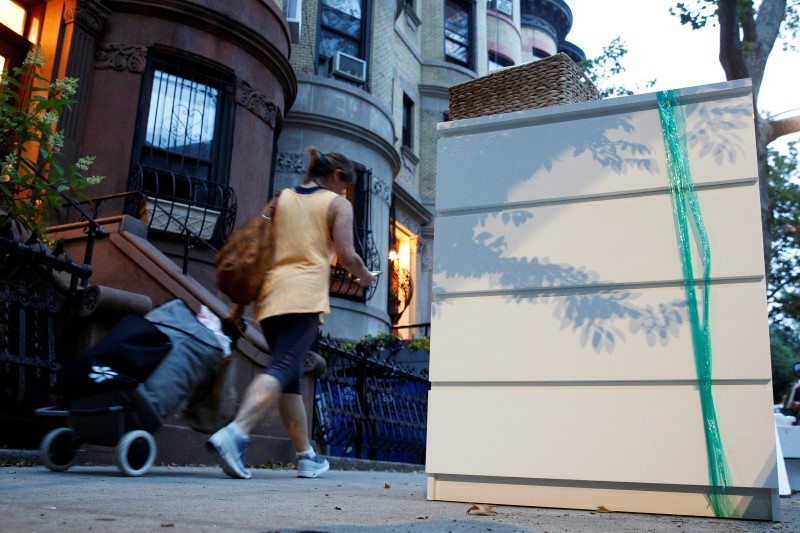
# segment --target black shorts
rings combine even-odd
[[[272,356],[271,362],[263,372],[276,378],[280,382],[282,393],[295,394],[300,394],[300,379],[304,372],[304,366],[308,353],[314,346],[317,339],[319,324],[319,313],[297,313],[268,317],[260,322],[265,337],[269,346]]]

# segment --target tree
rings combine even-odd
[[[682,2],[669,10],[671,14],[679,17],[682,24],[698,29],[710,25],[718,25],[720,30],[720,48],[719,59],[728,80],[752,78],[754,107],[757,103],[767,61],[779,36],[783,39],[784,49],[794,49],[800,30],[800,0],[762,0],[756,9],[754,0],[694,0],[691,6]],[[769,160],[768,145],[782,136],[800,131],[800,113],[779,120],[759,114],[756,107],[756,135],[765,271],[769,273],[774,229],[774,220],[769,194]]]
[[[775,403],[782,403],[789,392],[795,378],[793,374],[793,365],[795,361],[795,354],[798,349],[796,341],[796,337],[787,337],[783,335],[781,331],[771,331],[770,336],[770,343],[772,375],[773,399]]]
[[[628,52],[627,43],[617,36],[610,44],[604,47],[601,55],[595,58],[582,60],[578,65],[593,82],[604,97],[612,97],[632,95],[641,91],[642,87],[637,85],[631,88],[615,84],[614,77],[624,72],[625,68],[622,63],[623,58]],[[644,89],[649,88],[656,84],[656,80],[645,82]]]
[[[797,143],[788,143],[788,154],[782,154],[773,150],[769,150],[769,178],[768,183],[771,208],[774,217],[771,265],[768,289],[768,297],[770,318],[773,323],[793,330],[800,322],[800,164]]]

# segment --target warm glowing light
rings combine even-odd
[[[389,255],[389,260],[393,262],[397,260],[398,259],[398,255],[396,250],[390,250]]]
[[[9,28],[20,35],[23,35],[25,22],[26,10],[18,4],[10,0],[0,0],[0,23]]]
[[[406,268],[410,268],[411,262],[411,250],[409,241],[407,239],[399,240],[398,255],[401,264]]]

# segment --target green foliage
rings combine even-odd
[[[790,0],[787,4],[787,9],[786,16],[783,23],[782,44],[783,51],[797,51],[798,47],[797,43],[800,42],[800,0]]]
[[[795,379],[792,368],[796,359],[795,355],[797,347],[794,348],[782,339],[780,334],[772,332],[770,336],[770,345],[772,369],[772,375],[773,397],[775,403],[782,403],[789,392],[791,386]]]
[[[770,317],[773,323],[800,324],[800,264],[800,163],[797,142],[790,142],[788,146],[788,153],[784,154],[769,149],[770,170],[768,183],[770,203],[774,218],[773,229],[773,236],[768,295]]]
[[[669,8],[670,15],[677,16],[682,25],[690,25],[693,30],[701,29],[710,23],[713,24],[717,14],[717,0],[697,0],[694,11],[688,4],[681,2],[677,3],[674,8]]]
[[[384,333],[379,333],[376,335],[367,334],[361,337],[360,344],[368,351],[375,351],[385,349],[396,351],[402,348],[402,339],[396,335]]]
[[[424,336],[412,340],[407,343],[406,347],[407,349],[413,351],[421,350],[426,351],[430,351],[430,339]]]
[[[428,337],[421,337],[408,341],[402,340],[399,336],[385,333],[379,333],[375,335],[368,334],[361,337],[360,344],[364,349],[370,352],[376,351],[384,349],[392,351],[398,351],[402,349],[407,349],[412,351],[423,350],[430,351],[430,342]]]
[[[610,97],[632,95],[636,92],[641,92],[642,87],[637,84],[633,89],[620,85],[615,85],[615,78],[626,71],[621,61],[628,52],[627,44],[617,36],[611,43],[603,48],[603,53],[598,57],[581,61],[578,65],[592,81],[604,97]],[[656,79],[645,83],[644,89],[651,87],[656,83]]]
[[[347,342],[337,342],[337,347],[342,350],[348,352],[354,352],[355,350],[355,346],[353,343]]]
[[[3,72],[0,90],[0,198],[0,222],[11,220],[18,230],[38,230],[41,236],[49,215],[61,209],[65,198],[78,199],[80,190],[102,181],[101,177],[83,175],[94,161],[94,157],[83,157],[65,168],[62,152],[64,139],[63,132],[57,130],[58,121],[67,106],[75,101],[71,98],[77,91],[77,79],[67,78],[51,81],[40,75],[45,63],[41,50],[37,47],[28,54],[22,66],[14,69],[12,74]]]
[[[669,9],[669,14],[678,17],[682,25],[688,25],[694,30],[716,25],[718,0],[695,0],[692,4],[681,2],[677,3],[675,7]],[[781,39],[783,51],[798,51],[797,43],[800,38],[800,0],[788,0],[782,27]],[[746,18],[751,17],[756,21],[758,12],[754,0],[739,0],[740,25],[744,24]],[[746,52],[748,43],[743,43]]]

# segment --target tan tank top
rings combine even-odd
[[[337,195],[329,190],[317,189],[309,193],[298,192],[294,189],[284,189],[280,195],[274,218],[273,231],[276,245],[273,265],[266,275],[256,304],[255,317],[258,321],[271,316],[295,313],[329,313],[329,273],[334,254],[334,249],[328,223],[329,207]]]

